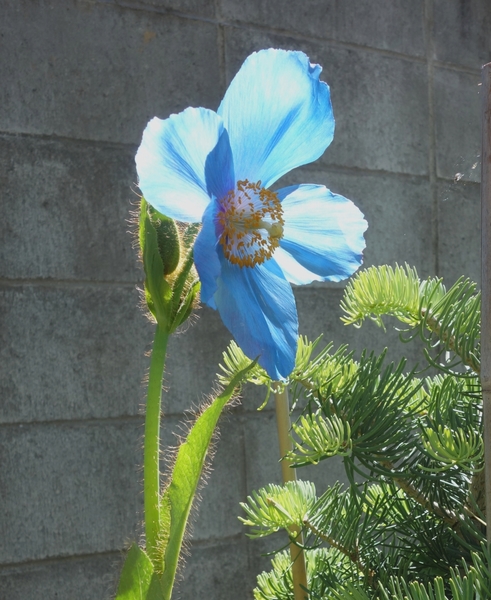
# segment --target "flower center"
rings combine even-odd
[[[261,181],[251,184],[248,180],[238,181],[235,190],[231,190],[220,202],[221,209],[218,213],[217,220],[222,231],[218,241],[222,246],[225,257],[232,263],[244,267],[253,267],[264,262],[272,256],[283,234],[283,227],[284,223],[282,206],[277,194],[261,187]]]

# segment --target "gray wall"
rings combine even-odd
[[[113,594],[125,546],[140,533],[142,513],[141,468],[143,381],[153,329],[138,309],[142,272],[136,263],[128,221],[135,206],[133,157],[146,121],[155,115],[163,118],[190,105],[216,108],[231,78],[250,51],[271,46],[302,50],[324,67],[323,77],[331,86],[337,129],[334,143],[318,162],[288,175],[284,182],[320,182],[356,201],[368,219],[366,264],[409,262],[423,275],[440,274],[452,281],[462,273],[479,278],[479,240],[480,66],[491,59],[491,5],[488,0],[116,0],[2,0],[0,4],[0,188],[2,201],[0,267],[1,320],[0,473],[0,598],[7,600],[104,600]],[[238,516],[238,503],[257,486],[279,478],[273,413],[256,413],[262,394],[246,389],[244,402],[223,421],[216,457],[195,525],[179,598],[250,599],[256,572],[267,563],[258,556],[264,545],[246,540]],[[203,307],[197,324],[171,342],[166,378],[164,440],[171,444],[183,411],[209,391],[228,335],[216,313]],[[296,289],[302,333],[380,349],[390,339],[372,329],[344,329],[339,321],[340,285]],[[339,464],[299,475],[314,477],[320,487],[339,477]]]

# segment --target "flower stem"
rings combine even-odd
[[[146,547],[149,558],[154,559],[160,532],[159,506],[160,496],[160,470],[159,466],[160,450],[160,427],[162,386],[167,344],[169,335],[163,327],[157,324],[151,358],[148,387],[145,423],[144,446],[144,500]]]
[[[296,526],[291,526],[290,531],[297,543],[290,542],[290,554],[292,562],[292,571],[295,600],[304,600],[307,596],[307,581],[305,559],[304,553],[301,547],[303,544],[303,538],[301,530]],[[290,421],[288,392],[285,387],[283,390],[275,393],[275,402],[278,434],[280,451],[280,457],[285,457],[293,448],[290,436],[290,430],[291,426]],[[296,470],[291,467],[291,461],[283,459],[281,464],[283,483],[296,480]]]

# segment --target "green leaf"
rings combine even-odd
[[[181,305],[175,316],[173,326],[173,331],[188,319],[193,309],[195,300],[200,290],[201,286],[200,281],[195,281],[191,287],[188,294]]]
[[[134,543],[128,553],[123,568],[115,600],[163,600],[164,597],[159,579],[154,570],[151,560],[145,552]]]
[[[162,579],[165,600],[170,600],[184,534],[193,500],[195,496],[213,434],[223,409],[234,393],[235,389],[250,370],[256,366],[254,361],[235,376],[225,389],[203,412],[198,418],[189,433],[186,440],[179,448],[170,483],[163,495],[161,506],[161,523],[168,523],[169,528],[164,537],[162,552],[163,556],[162,561],[165,569]]]
[[[194,263],[194,254],[193,247],[191,247],[186,256],[176,278],[173,283],[172,288],[173,295],[172,312],[175,313],[179,310],[179,306],[183,301],[183,293],[187,291],[189,296],[189,288],[189,281],[195,279],[191,273]]]

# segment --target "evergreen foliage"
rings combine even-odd
[[[295,370],[284,384],[290,388],[294,407],[301,408],[301,415],[291,429],[295,448],[289,457],[298,467],[341,456],[349,483],[347,487],[338,484],[318,492],[312,483],[297,481],[282,486],[270,485],[252,494],[243,506],[250,537],[262,537],[282,529],[294,540],[290,527],[295,524],[303,529],[309,587],[309,600],[469,600],[491,598],[491,558],[485,542],[482,419],[482,398],[479,377],[480,351],[480,296],[475,284],[463,278],[448,290],[439,278],[420,281],[414,268],[383,266],[362,271],[347,286],[342,304],[344,322],[360,327],[366,318],[385,328],[384,319],[394,317],[403,342],[419,337],[424,349],[418,369],[407,372],[405,360],[395,364],[388,361],[387,353],[362,352],[358,361],[345,345],[334,352],[332,345],[319,350],[319,341],[300,340]],[[280,551],[273,559],[271,572],[259,574],[255,600],[287,600],[294,598],[289,553]],[[224,357],[221,380],[228,381],[249,362],[234,344]],[[275,385],[257,364],[248,374],[248,380],[274,390]]]

